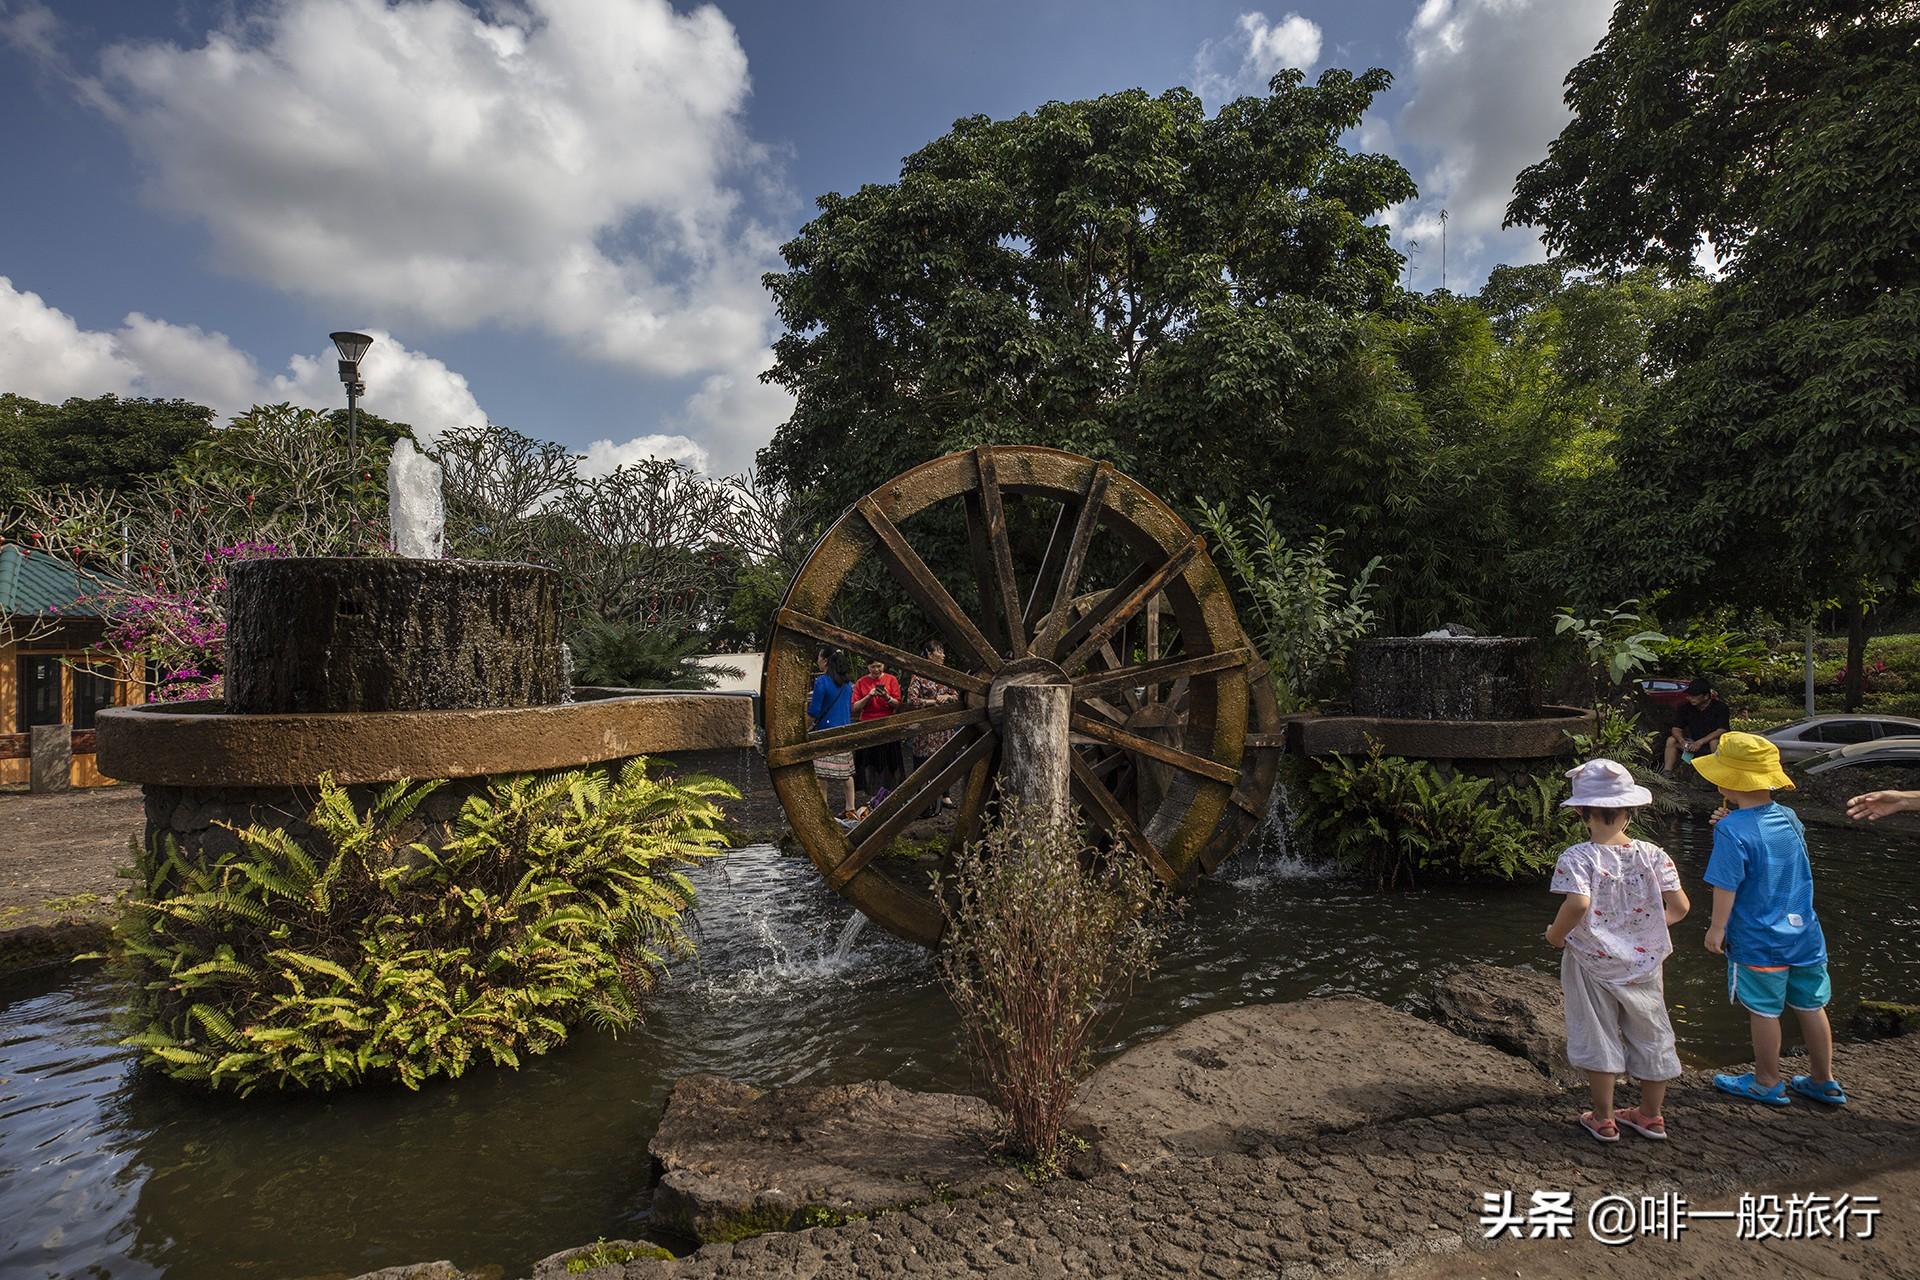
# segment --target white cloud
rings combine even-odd
[[[1194,88],[1205,102],[1216,107],[1233,97],[1263,93],[1272,77],[1283,68],[1310,69],[1318,60],[1322,44],[1322,28],[1309,19],[1291,11],[1275,22],[1259,11],[1240,14],[1233,35],[1203,42],[1193,61]]]
[[[682,461],[698,472],[710,469],[707,451],[685,435],[648,434],[617,444],[609,439],[596,440],[588,446],[578,468],[581,474],[588,476],[602,476],[621,466],[656,458]]]
[[[747,59],[728,20],[710,4],[680,14],[665,0],[526,0],[481,11],[455,0],[288,0],[214,30],[197,49],[162,43],[114,46],[103,55],[97,91],[147,164],[146,188],[153,201],[205,223],[224,268],[320,300],[445,329],[491,324],[545,330],[583,354],[647,373],[675,376],[730,370],[765,355],[773,312],[758,280],[778,239],[748,218],[742,188],[759,193],[766,154],[743,131]]]
[[[180,397],[211,406],[222,420],[259,403],[288,402],[328,410],[344,403],[334,351],[290,356],[285,372],[266,377],[251,356],[236,348],[226,335],[130,312],[116,331],[86,330],[34,293],[17,290],[6,277],[0,277],[0,389],[48,402],[107,394]],[[361,402],[371,413],[410,424],[428,438],[453,426],[487,421],[465,378],[436,358],[410,349],[386,331],[368,330],[376,340],[362,361],[362,375],[370,390]]]
[[[1570,117],[1562,99],[1564,76],[1593,49],[1606,30],[1613,0],[1424,0],[1407,33],[1409,99],[1400,114],[1396,136],[1415,156],[1409,164],[1423,195],[1412,207],[1396,210],[1390,219],[1403,246],[1408,238],[1420,240],[1420,250],[1412,272],[1415,287],[1437,287],[1442,272],[1438,212],[1447,209],[1447,282],[1457,293],[1472,289],[1498,261],[1535,261],[1544,255],[1534,232],[1500,230],[1518,172],[1539,160]]]

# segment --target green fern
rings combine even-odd
[[[146,1064],[172,1076],[246,1094],[258,1088],[325,1089],[390,1078],[413,1088],[481,1062],[512,1066],[561,1044],[580,1021],[615,1032],[633,1026],[669,958],[692,952],[684,918],[694,895],[682,868],[724,850],[720,801],[738,793],[713,779],[656,779],[635,759],[615,773],[587,770],[500,779],[467,801],[434,841],[402,841],[398,830],[441,783],[395,783],[360,804],[326,778],[308,820],[322,841],[306,848],[277,828],[237,828],[238,847],[205,860],[184,857],[170,836],[137,853],[131,875],[148,893],[132,899],[117,931],[116,959],[135,978],[138,1031],[125,1039]]]

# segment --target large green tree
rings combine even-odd
[[[1703,244],[1718,256],[1723,273],[1703,300],[1679,314],[1661,356],[1667,375],[1658,393],[1623,429],[1614,509],[1623,516],[1611,541],[1659,586],[1794,614],[1836,597],[1850,616],[1850,705],[1859,701],[1867,603],[1912,581],[1920,548],[1920,359],[1920,217],[1920,8],[1893,0],[1720,0],[1716,3],[1622,0],[1598,49],[1569,75],[1567,99],[1576,116],[1540,163],[1520,175],[1509,221],[1542,226],[1548,245],[1585,264],[1611,269],[1645,262],[1687,272]]]
[[[796,410],[760,457],[767,475],[829,516],[900,470],[952,449],[993,442],[1047,443],[1110,459],[1182,502],[1269,490],[1276,479],[1274,443],[1295,429],[1294,409],[1320,371],[1356,342],[1355,321],[1392,299],[1401,262],[1376,214],[1416,193],[1404,168],[1387,156],[1350,152],[1341,143],[1391,77],[1329,70],[1310,86],[1296,70],[1274,77],[1270,94],[1233,101],[1211,118],[1191,91],[1117,93],[1085,101],[1055,102],[1010,120],[969,117],[904,162],[899,181],[821,197],[819,214],[782,250],[789,269],[767,277],[785,327],[769,377],[796,393]]]
[[[168,470],[177,458],[213,432],[213,410],[188,401],[119,397],[111,394],[89,399],[74,397],[54,406],[9,393],[0,396],[0,486],[21,489],[66,484],[118,490],[140,477]]]

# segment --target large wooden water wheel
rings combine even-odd
[[[763,681],[768,767],[798,840],[830,885],[888,931],[925,944],[937,942],[943,926],[928,867],[879,856],[955,783],[964,783],[945,848],[975,837],[994,794],[1000,747],[1000,693],[1012,682],[1065,678],[1072,683],[1073,788],[1085,816],[1108,840],[1133,850],[1167,884],[1180,887],[1218,862],[1263,812],[1272,780],[1271,735],[1248,736],[1250,704],[1270,731],[1272,696],[1201,538],[1151,491],[1105,463],[1057,450],[1025,446],[990,446],[934,459],[895,478],[845,511],[814,548],[776,615]],[[821,647],[881,658],[903,681],[916,672],[958,691],[958,705],[908,711],[841,729],[809,734],[807,708]],[[812,767],[818,757],[949,730],[954,736],[867,815],[850,825],[829,809]],[[876,578],[916,611],[921,632],[944,640],[946,663],[925,658],[896,611],[885,624],[855,599]],[[916,537],[964,544],[963,573],[943,578],[915,548]],[[1016,536],[1016,529],[1051,529],[1041,538]]]

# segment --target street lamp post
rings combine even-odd
[[[367,335],[355,332],[343,331],[330,334],[339,354],[338,373],[347,391],[349,414],[349,454],[357,467],[357,398],[365,393],[365,384],[359,380],[358,369],[359,363],[366,350],[372,345],[373,339]]]

